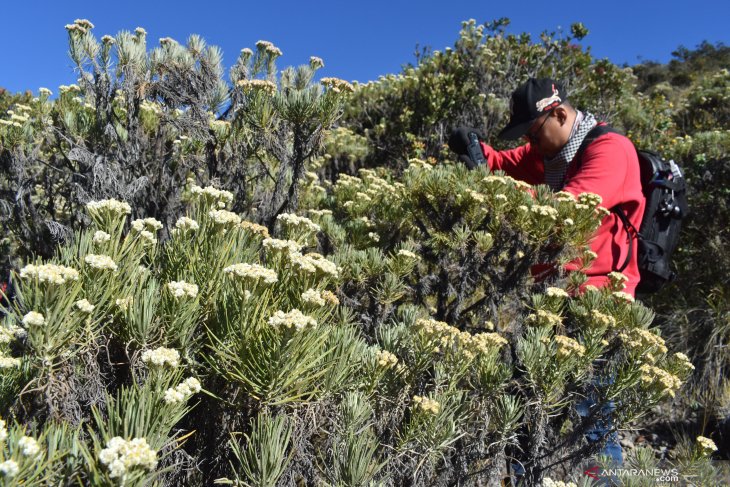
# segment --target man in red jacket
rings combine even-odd
[[[582,156],[575,157],[588,132],[599,124],[591,113],[578,111],[569,104],[565,88],[558,82],[548,78],[537,79],[531,78],[513,92],[511,103],[511,117],[507,126],[500,132],[499,137],[508,141],[524,137],[528,143],[512,150],[498,151],[481,142],[481,149],[491,170],[502,170],[514,178],[533,184],[546,184],[556,191],[566,191],[576,196],[582,193],[595,193],[603,199],[601,205],[607,210],[620,205],[635,229],[640,227],[645,201],[642,191],[637,153],[631,141],[622,135],[611,132],[600,136],[584,148]],[[618,216],[612,212],[603,219],[590,248],[598,255],[587,272],[588,284],[601,288],[609,283],[608,274],[621,268],[629,254],[630,236]],[[468,153],[469,133],[475,131],[464,127],[453,130],[448,145],[463,158]],[[629,278],[624,291],[633,296],[640,277],[635,249],[623,273]],[[572,271],[579,266],[572,262],[565,268]]]

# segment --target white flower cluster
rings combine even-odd
[[[680,369],[685,372],[689,372],[695,369],[695,366],[691,362],[690,358],[686,354],[679,352],[674,354],[675,360]]]
[[[15,461],[11,459],[0,463],[0,473],[4,477],[8,478],[12,478],[16,476],[19,472],[19,465]]]
[[[202,388],[200,382],[195,377],[189,377],[177,386],[174,388],[170,388],[165,392],[164,397],[165,403],[170,404],[181,403],[194,394],[200,392]]]
[[[81,311],[88,314],[92,313],[95,308],[95,305],[91,304],[87,299],[83,299],[75,302],[75,306]]]
[[[387,368],[391,368],[396,366],[398,362],[397,356],[390,352],[385,350],[378,350],[376,353],[376,360],[379,367]]]
[[[70,84],[72,85],[60,85],[59,88],[60,93],[64,94],[65,93],[69,92],[76,93],[81,91],[81,90],[79,86],[75,84]]]
[[[107,233],[103,231],[99,230],[94,233],[93,239],[93,243],[99,245],[108,242],[111,238],[111,236]]]
[[[573,482],[555,481],[547,477],[543,479],[542,487],[577,487],[577,484]]]
[[[534,205],[531,207],[531,211],[539,215],[548,217],[553,220],[556,220],[558,215],[558,211],[554,208],[550,206],[544,205]]]
[[[236,214],[232,212],[225,210],[210,210],[209,215],[214,222],[219,225],[237,225],[241,223],[241,218]]]
[[[195,298],[198,294],[198,286],[194,284],[189,283],[182,281],[172,281],[167,284],[168,289],[175,298],[180,298],[185,296],[191,298]]]
[[[163,228],[163,224],[159,221],[154,218],[146,218],[142,219],[137,219],[131,222],[131,228],[138,232],[142,232],[146,230],[151,232],[155,232]]]
[[[128,297],[120,298],[116,299],[115,302],[116,306],[122,311],[126,311],[134,302],[134,297],[132,296],[126,296]]]
[[[620,290],[626,288],[626,283],[629,279],[627,276],[619,272],[613,271],[608,274],[609,279],[612,287],[614,289]]]
[[[324,63],[322,59],[318,57],[314,56],[310,56],[310,67],[313,69],[318,69],[324,67]]]
[[[719,450],[718,449],[714,441],[710,439],[703,436],[698,436],[696,440],[698,446],[703,454],[708,455],[715,451]]]
[[[576,200],[575,196],[571,193],[566,191],[560,191],[556,193],[555,193],[554,197],[556,201],[563,202],[567,202],[574,203]]]
[[[537,312],[527,316],[526,321],[529,324],[540,326],[551,326],[549,327],[559,326],[562,322],[562,316],[559,315],[546,310],[537,310]]]
[[[20,449],[23,456],[29,457],[33,457],[37,456],[40,452],[40,446],[37,441],[33,438],[28,436],[22,436],[18,441],[18,446]]]
[[[568,358],[575,355],[579,357],[584,356],[586,350],[584,346],[580,344],[575,340],[569,337],[562,335],[556,335],[554,339],[557,345],[557,358]]]
[[[212,186],[208,186],[203,188],[194,184],[191,188],[191,193],[208,201],[215,203],[218,208],[224,208],[233,201],[233,195],[231,192],[224,190],[220,190]]]
[[[248,221],[243,220],[239,225],[239,227],[265,239],[267,239],[269,236],[268,228],[262,225],[261,225]]]
[[[675,375],[661,368],[645,363],[640,366],[639,368],[642,374],[641,376],[641,380],[644,385],[650,388],[657,388],[661,394],[665,394],[674,397],[676,393],[682,384],[681,379]]]
[[[414,253],[410,251],[404,249],[400,249],[397,253],[398,256],[401,256],[412,259],[418,259],[419,257]]]
[[[617,291],[612,293],[612,296],[619,300],[624,301],[631,303],[635,301],[635,299],[632,295],[622,291]]]
[[[299,266],[307,272],[314,273],[318,273],[336,278],[339,274],[340,270],[335,263],[328,260],[321,255],[316,253],[309,253],[305,255],[304,256],[297,252],[288,254],[292,263]]]
[[[429,398],[416,395],[413,396],[413,401],[418,409],[424,412],[432,414],[438,414],[440,410],[440,404],[436,401]]]
[[[131,214],[131,206],[125,202],[112,199],[105,199],[98,201],[91,201],[85,205],[90,214],[95,215],[103,216],[107,214],[115,216],[121,216]]]
[[[493,183],[498,183],[504,185],[508,184],[507,183],[507,179],[505,177],[501,176],[494,175],[490,175],[483,178],[484,182],[492,184]]]
[[[640,328],[636,328],[626,332],[622,332],[618,334],[618,338],[623,342],[625,346],[632,350],[635,350],[640,352],[646,356],[648,352],[657,352],[661,354],[667,353],[668,349],[663,338],[648,330]]]
[[[313,222],[308,218],[295,215],[295,214],[284,213],[277,216],[277,220],[281,221],[284,224],[289,227],[302,227],[307,230],[314,232],[319,232],[321,229],[321,227]]]
[[[343,92],[351,93],[355,91],[353,85],[346,81],[337,78],[331,77],[326,78],[322,78],[320,81],[322,85],[336,93]]]
[[[252,80],[242,79],[237,82],[236,85],[241,88],[244,93],[248,93],[260,91],[271,96],[275,94],[277,90],[277,87],[275,83],[269,80],[253,79]]]
[[[129,441],[117,436],[108,441],[105,448],[99,453],[99,461],[109,469],[109,476],[112,478],[124,478],[128,470],[137,467],[141,467],[149,471],[154,470],[157,465],[156,452],[147,443],[146,438],[135,438]]]
[[[41,326],[45,324],[45,318],[42,314],[35,311],[31,311],[24,315],[22,322],[25,327]]]
[[[310,288],[301,295],[302,301],[319,306],[323,306],[327,303],[319,291],[315,289]]]
[[[594,324],[600,327],[612,328],[616,326],[616,320],[613,316],[605,314],[595,309],[591,311],[590,316]]]
[[[270,55],[275,56],[282,56],[282,51],[274,46],[271,42],[263,40],[256,41],[256,47]]]
[[[600,195],[593,193],[581,193],[577,199],[578,203],[584,204],[590,207],[596,207],[602,203],[602,198]]]
[[[276,271],[257,264],[239,263],[224,268],[223,272],[237,277],[249,280],[259,281],[260,280],[267,284],[272,284],[278,282],[278,276]]]
[[[545,294],[550,297],[565,298],[569,298],[569,295],[564,289],[555,287],[548,287]]]
[[[180,217],[177,221],[175,225],[179,230],[186,231],[190,230],[194,231],[199,229],[199,224],[194,220],[190,218],[186,217]]]
[[[79,274],[75,269],[59,265],[49,264],[38,265],[28,264],[21,270],[20,275],[21,278],[35,278],[42,282],[61,285],[71,280],[78,280]]]
[[[265,238],[262,243],[264,247],[270,250],[284,252],[288,253],[293,252],[298,252],[301,250],[302,246],[298,243],[292,240],[283,240],[271,238]]]
[[[0,354],[0,369],[6,369],[18,367],[20,366],[21,362],[19,359],[11,357],[3,356],[5,355]]]
[[[83,260],[91,267],[95,269],[104,270],[110,270],[115,271],[118,269],[117,265],[111,257],[104,255],[88,254]]]
[[[13,325],[7,324],[5,325],[0,325],[0,344],[6,344],[11,342],[16,338],[21,338],[27,334],[26,330],[20,327]]]
[[[142,355],[142,360],[145,364],[161,367],[167,365],[173,368],[179,366],[180,355],[177,350],[163,347],[159,347],[154,350],[146,350]]]
[[[277,328],[283,327],[291,329],[302,330],[308,328],[313,328],[317,326],[317,321],[313,318],[303,314],[302,312],[297,309],[292,309],[290,312],[286,313],[280,310],[276,312],[273,316],[269,318],[268,323],[271,326]]]

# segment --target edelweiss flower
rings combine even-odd
[[[287,313],[278,310],[273,316],[269,318],[268,322],[270,326],[277,328],[283,327],[291,329],[302,330],[308,328],[313,328],[317,326],[317,321],[313,318],[303,314],[299,309],[294,309]]]
[[[45,317],[40,313],[33,311],[31,311],[23,316],[22,322],[26,327],[41,326],[45,324]]]
[[[354,88],[349,82],[336,78],[329,77],[331,78],[322,78],[320,82],[322,85],[336,93],[341,92],[351,93],[354,92]]]
[[[167,365],[174,368],[179,365],[180,353],[176,350],[163,347],[159,347],[154,350],[146,350],[142,355],[142,360],[145,364],[161,367]]]
[[[241,218],[236,214],[232,212],[225,210],[210,210],[209,215],[217,225],[237,225],[241,223]]]
[[[569,294],[563,289],[555,287],[548,287],[546,291],[546,295],[551,297],[568,298],[569,298]]]
[[[310,288],[301,295],[302,301],[319,306],[323,306],[327,303],[321,295],[319,291]]]
[[[430,399],[426,397],[415,395],[413,397],[413,401],[418,409],[424,412],[432,414],[438,414],[440,410],[440,405],[437,401]]]
[[[247,80],[243,79],[238,81],[236,85],[241,88],[244,93],[253,93],[260,92],[270,96],[272,96],[277,92],[277,87],[275,83],[271,81],[267,80],[263,80],[257,79]]]
[[[99,230],[100,231],[96,231],[93,237],[93,243],[97,244],[98,245],[108,242],[111,238],[111,236],[107,233],[103,231]]]
[[[5,369],[19,367],[21,363],[19,359],[11,357],[0,355],[0,369]]]
[[[278,251],[287,253],[294,252],[298,252],[301,250],[302,246],[298,243],[292,240],[283,240],[271,238],[265,238],[262,243],[265,248],[274,251]]]
[[[109,256],[103,255],[88,254],[83,260],[91,267],[95,269],[102,270],[109,270],[116,271],[118,267],[116,263]]]
[[[92,313],[95,308],[95,305],[92,305],[87,299],[83,299],[75,302],[75,306],[81,311],[88,314]]]
[[[18,446],[21,450],[21,455],[28,457],[35,457],[40,451],[40,446],[37,441],[33,438],[28,436],[22,436],[18,441]]]
[[[191,230],[194,231],[199,229],[199,224],[194,220],[190,218],[186,217],[180,217],[175,224],[176,228],[177,228],[183,231]]]
[[[104,199],[106,200],[94,201],[87,203],[86,207],[90,214],[95,215],[100,215],[109,214],[115,216],[123,216],[131,213],[131,207],[128,203],[112,199]]]
[[[41,282],[58,285],[62,285],[71,280],[78,280],[79,274],[75,269],[63,266],[51,264],[45,264],[37,266],[32,264],[28,264],[20,271],[20,277],[24,279],[30,278],[34,278]]]
[[[715,451],[719,450],[714,442],[714,441],[710,439],[703,436],[698,436],[696,440],[697,444],[700,448],[703,454],[708,455]]]
[[[12,478],[16,476],[19,472],[19,465],[13,460],[6,460],[0,464],[0,473],[4,477],[8,478]]]
[[[182,402],[192,395],[199,392],[202,388],[200,383],[196,378],[190,377],[174,388],[171,388],[166,391],[164,395],[164,401],[169,404],[178,403]]]
[[[575,340],[569,337],[561,335],[558,335],[554,337],[557,347],[557,358],[568,358],[574,355],[581,357],[585,355],[585,347],[581,345]]]
[[[133,304],[134,300],[133,296],[126,296],[128,297],[116,299],[115,303],[118,308],[122,311],[125,311]]]
[[[529,324],[540,325],[542,326],[545,325],[552,327],[560,325],[562,322],[562,316],[553,313],[549,311],[543,310],[539,310],[534,314],[529,314],[526,320]]]
[[[618,292],[613,292],[612,295],[613,296],[618,299],[621,300],[629,302],[634,302],[635,298],[631,295],[625,292],[621,291],[616,291]]]
[[[251,222],[247,221],[243,221],[238,225],[242,228],[254,234],[266,239],[270,237],[269,236],[268,228],[264,226]]]
[[[392,368],[396,366],[398,362],[398,358],[392,353],[388,351],[382,350],[378,350],[376,353],[376,359],[378,366],[385,368]]]
[[[269,269],[260,265],[256,264],[239,263],[226,267],[222,272],[241,278],[256,281],[260,280],[267,284],[272,284],[278,282],[278,276],[275,270]]]
[[[167,288],[175,298],[180,298],[184,296],[191,298],[195,298],[198,294],[198,286],[194,284],[189,283],[182,281],[172,281],[167,284]]]
[[[142,219],[137,219],[131,222],[131,228],[138,232],[142,232],[146,230],[151,232],[155,232],[163,228],[163,224],[159,221],[154,218],[146,218]]]
[[[124,478],[128,470],[137,467],[150,471],[155,469],[157,465],[156,451],[151,448],[147,443],[145,438],[135,438],[129,441],[117,436],[108,441],[105,448],[99,453],[99,461],[109,469],[109,476],[112,478]]]
[[[283,223],[287,226],[292,227],[302,227],[310,231],[315,232],[319,232],[321,229],[321,227],[313,222],[309,219],[305,217],[301,217],[294,214],[283,213],[277,216],[277,220],[281,221]]]

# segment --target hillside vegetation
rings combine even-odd
[[[87,19],[67,25],[70,55],[80,76],[76,84],[21,94],[0,93],[0,270],[8,286],[3,298],[0,338],[0,484],[4,485],[474,485],[592,483],[582,472],[589,465],[611,466],[599,453],[605,436],[620,429],[629,445],[637,432],[650,441],[625,449],[625,466],[672,469],[698,485],[720,485],[722,472],[716,463],[728,433],[730,301],[727,221],[730,186],[730,78],[727,46],[704,43],[695,50],[679,48],[669,65],[650,63],[625,68],[596,58],[575,42],[589,35],[584,25],[574,23],[569,34],[511,35],[504,19],[482,25],[467,20],[452,47],[423,53],[413,65],[364,85],[316,75],[325,62],[313,56],[309,64],[278,70],[279,49],[268,41],[243,50],[226,77],[219,50],[194,34],[183,43],[167,37],[150,47],[144,28],[98,37]],[[676,260],[679,278],[662,293],[640,303],[623,291],[625,276],[613,272],[610,287],[577,292],[587,278],[579,271],[536,282],[529,273],[533,263],[581,261],[584,270],[594,258],[587,245],[606,212],[598,195],[557,193],[484,170],[466,170],[444,146],[452,126],[477,126],[496,147],[507,147],[493,136],[507,122],[509,93],[529,76],[552,76],[566,81],[575,104],[625,132],[638,146],[654,148],[686,170],[694,218],[687,220]],[[586,396],[596,403],[588,416],[577,413]],[[630,485],[654,485],[654,478],[621,478]],[[591,443],[585,437],[607,423],[610,430]]]

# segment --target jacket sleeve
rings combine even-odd
[[[581,161],[576,161],[578,165],[569,171],[567,181],[563,189],[575,195],[588,192],[598,194],[602,199],[601,207],[609,209],[625,200],[626,181],[630,163],[634,162],[638,165],[635,149],[629,140],[617,134],[608,134],[597,139],[585,148]]]
[[[488,162],[490,170],[502,170],[510,176],[516,179],[521,180],[534,185],[543,183],[542,172],[536,170],[536,162],[541,158],[536,150],[531,149],[530,143],[510,150],[499,151],[484,143],[481,143],[483,152]]]

